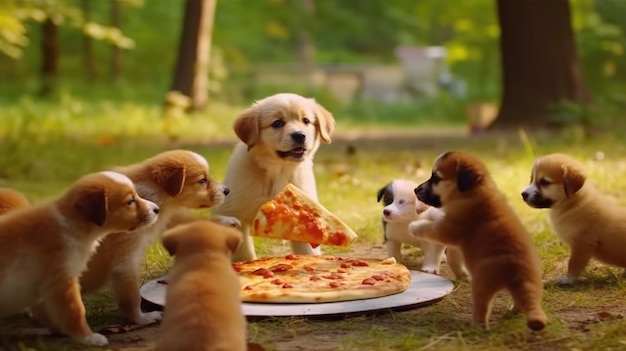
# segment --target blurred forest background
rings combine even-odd
[[[139,109],[149,107],[152,114],[179,116],[193,109],[200,118],[219,118],[214,106],[243,106],[270,94],[288,91],[314,97],[332,111],[339,122],[403,125],[407,123],[437,125],[469,123],[479,132],[499,113],[506,126],[582,124],[595,127],[612,126],[623,116],[626,105],[626,0],[479,0],[450,2],[438,0],[376,0],[360,1],[314,0],[0,0],[0,110],[6,119],[24,118],[29,114],[45,114],[39,104],[70,110],[73,103],[91,104],[89,108],[78,108],[76,114],[94,113],[103,104],[131,104]],[[211,55],[204,70],[192,56],[199,51]],[[199,85],[183,71],[209,79]],[[194,84],[201,89],[199,102],[191,91]]]

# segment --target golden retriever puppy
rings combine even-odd
[[[7,188],[0,188],[0,215],[12,210],[19,208],[30,206],[30,202],[28,200],[25,195],[20,192],[13,189]]]
[[[16,314],[36,305],[45,310],[50,324],[61,332],[84,343],[96,345],[107,345],[107,338],[91,331],[85,319],[85,311],[81,298],[78,277],[84,269],[99,240],[109,233],[123,231],[127,233],[151,224],[156,220],[159,209],[157,205],[140,197],[129,178],[116,172],[101,172],[87,175],[81,178],[56,200],[12,211],[0,217],[0,317]]]
[[[410,230],[416,236],[460,248],[471,277],[471,291],[473,307],[473,325],[484,325],[488,330],[492,300],[498,291],[505,289],[509,291],[514,301],[514,309],[520,309],[525,315],[528,327],[533,330],[542,330],[548,321],[541,304],[543,289],[539,258],[529,234],[492,179],[485,165],[476,157],[470,154],[459,152],[448,152],[439,156],[434,163],[431,178],[417,187],[415,192],[419,199],[429,205],[442,208],[444,215],[432,221],[421,219],[410,224]]]
[[[191,219],[196,220],[198,216],[186,213],[187,209],[209,208],[222,202],[229,192],[228,188],[212,179],[209,173],[209,165],[205,158],[194,152],[183,150],[173,150],[160,153],[140,163],[124,167],[119,167],[114,170],[124,174],[134,182],[139,195],[157,204],[160,208],[159,218],[153,225],[141,228],[131,235],[124,233],[114,233],[106,237],[100,244],[95,253],[89,261],[87,269],[80,278],[82,293],[88,293],[98,290],[110,282],[117,302],[122,314],[132,322],[138,324],[150,323],[161,319],[162,312],[158,311],[143,313],[140,308],[141,298],[139,290],[141,269],[141,264],[146,250],[172,222],[179,223]],[[216,218],[236,227],[239,223],[235,218]],[[181,217],[189,217],[181,221]]]
[[[317,200],[316,184],[313,169],[313,157],[321,142],[331,143],[330,136],[334,128],[333,115],[312,99],[289,93],[281,93],[263,99],[256,102],[236,119],[234,129],[241,142],[235,147],[230,159],[224,182],[233,193],[223,203],[215,208],[213,213],[237,218],[242,222],[243,242],[240,248],[233,258],[236,261],[256,259],[254,243],[249,234],[249,227],[261,205],[275,196],[290,182]],[[319,248],[313,249],[310,244],[291,242],[293,252],[299,254],[320,254]]]
[[[610,265],[626,268],[626,208],[618,206],[613,200],[602,194],[587,179],[582,165],[572,158],[562,154],[550,154],[537,159],[532,169],[530,185],[522,192],[522,199],[530,206],[536,208],[550,208],[549,217],[556,235],[571,249],[567,274],[559,276],[554,281],[559,284],[571,284],[578,279],[592,258]]]
[[[246,320],[243,314],[239,292],[240,286],[239,279],[231,264],[231,256],[242,242],[242,234],[237,230],[205,220],[199,221],[175,227],[164,234],[162,242],[167,251],[175,257],[174,264],[168,275],[168,283],[166,295],[165,312],[156,348],[157,351],[246,351]]]

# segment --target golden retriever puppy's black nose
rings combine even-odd
[[[525,191],[521,193],[521,195],[524,201],[528,200],[528,199],[530,195],[528,192]]]
[[[226,187],[225,187],[223,191],[223,193],[226,197],[230,192],[230,189]]]
[[[306,136],[304,133],[300,132],[295,132],[290,135],[293,141],[299,144],[300,144],[304,143]]]

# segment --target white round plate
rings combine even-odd
[[[408,289],[401,293],[382,297],[350,301],[323,303],[250,303],[246,302],[242,303],[243,313],[249,317],[275,317],[298,316],[329,316],[373,312],[383,310],[405,310],[425,306],[439,301],[453,290],[453,283],[443,277],[418,271],[410,271],[412,280]],[[167,279],[167,276],[149,281],[140,288],[141,297],[150,304],[163,308],[165,303],[166,289],[167,285],[158,283],[159,280]]]

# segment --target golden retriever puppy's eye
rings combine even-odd
[[[539,184],[542,186],[547,186],[551,184],[549,181],[544,178],[543,178],[539,180]]]
[[[136,204],[136,200],[134,196],[133,196],[127,201],[127,205],[130,206],[132,206]]]
[[[304,117],[306,118],[302,118],[304,119],[302,120],[305,125],[307,125],[311,123],[311,122],[308,118]]]
[[[201,184],[206,184],[208,180],[207,179],[206,177],[202,177],[199,182]]]
[[[282,128],[285,124],[285,122],[284,121],[279,119],[280,120],[275,120],[271,125],[272,128],[277,129]]]

